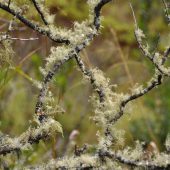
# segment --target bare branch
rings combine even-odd
[[[42,10],[41,9],[40,5],[39,4],[36,0],[31,0],[33,3],[38,13],[40,14],[41,18],[45,25],[48,25],[48,23],[44,15]]]
[[[13,40],[26,41],[32,41],[39,40],[39,38],[22,38],[10,37],[9,39]]]
[[[87,69],[82,60],[80,57],[81,56],[76,55],[75,58],[80,69],[84,75],[85,76],[89,79],[92,85],[94,90],[96,90],[99,96],[100,100],[100,102],[103,102],[104,100],[104,96],[105,96],[104,92],[100,86],[99,88],[95,81],[95,77],[94,79],[93,74],[89,69]]]

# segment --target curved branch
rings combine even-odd
[[[17,152],[22,150],[31,148],[30,146],[35,143],[37,143],[41,140],[44,140],[49,138],[53,133],[58,131],[58,132],[62,133],[62,131],[59,123],[53,119],[50,118],[48,119],[39,125],[35,128],[30,128],[25,132],[18,137],[12,138],[11,138],[7,136],[2,136],[0,139],[0,155],[4,155],[9,153],[17,151]]]
[[[39,3],[35,1],[37,0],[30,0],[33,2],[34,6],[39,14],[40,14],[41,18],[45,25],[48,25],[48,21],[46,19],[43,13],[39,4],[37,4]]]
[[[72,49],[67,56],[66,56],[62,59],[56,63],[54,65],[51,71],[49,71],[47,75],[45,77],[43,82],[43,86],[40,92],[36,106],[35,111],[36,114],[40,116],[39,117],[40,123],[45,117],[46,119],[46,115],[44,111],[43,105],[44,99],[48,90],[48,85],[51,80],[52,80],[53,76],[57,73],[61,66],[67,62],[69,60],[77,56],[93,39],[97,34],[96,32],[94,33],[87,34],[85,39],[79,44],[72,48]],[[97,22],[101,20],[99,18],[100,16],[100,12],[103,6],[112,0],[101,0],[95,7],[94,9],[95,15],[93,23],[95,27],[97,30],[98,31],[100,27],[100,23]]]
[[[168,23],[170,23],[170,15],[168,10],[169,10],[168,6],[166,2],[166,0],[162,0],[163,3],[165,8],[165,13]]]
[[[104,101],[105,93],[104,95],[104,90],[95,83],[95,79],[90,69],[87,69],[85,65],[80,57],[81,56],[76,55],[75,58],[78,65],[81,71],[84,75],[84,76],[88,77],[88,78],[90,81],[92,85],[94,90],[96,90],[99,96],[100,102],[103,102]]]
[[[63,43],[68,44],[70,43],[68,39],[63,38],[58,34],[57,36],[53,36],[52,31],[51,33],[50,29],[46,28],[44,28],[35,23],[32,22],[27,19],[22,15],[18,12],[13,9],[10,8],[10,6],[8,6],[2,3],[0,3],[0,8],[4,10],[14,16],[27,26],[35,31],[36,31],[41,34],[44,35],[45,35],[50,39],[55,42],[59,43]]]
[[[123,115],[126,104],[130,103],[129,102],[134,100],[140,97],[141,97],[149,92],[153,89],[155,88],[162,83],[163,76],[162,75],[162,74],[155,73],[154,77],[152,78],[151,79],[147,84],[149,85],[145,87],[145,88],[133,90],[132,94],[128,95],[128,97],[123,100],[120,104],[119,111],[114,117],[114,118],[109,121],[110,123],[114,123],[118,121]]]
[[[131,166],[138,167],[146,168],[150,170],[163,170],[167,169],[168,170],[170,167],[170,163],[168,160],[167,163],[162,165],[163,164],[158,164],[154,159],[149,161],[147,160],[136,160],[128,159],[128,157],[124,157],[124,156],[120,154],[107,151],[101,151],[100,155],[103,157],[107,157],[114,161],[116,160],[123,164]]]

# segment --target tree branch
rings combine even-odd
[[[40,6],[36,0],[30,0],[33,2],[34,6],[39,14],[40,14],[41,18],[45,25],[48,25],[48,23],[43,13],[43,11],[42,11]]]
[[[59,34],[55,36],[53,34],[49,28],[45,28],[40,26],[39,25],[28,20],[21,14],[8,6],[2,3],[0,3],[0,8],[4,10],[14,16],[27,26],[35,31],[36,31],[41,34],[46,36],[53,41],[58,43],[62,43],[69,44],[69,40],[61,37],[61,35]]]

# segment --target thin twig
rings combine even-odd
[[[39,14],[40,14],[41,18],[45,25],[48,25],[48,23],[46,19],[42,10],[41,9],[40,4],[39,6],[38,2],[35,1],[37,0],[30,0],[33,2],[34,6]]]

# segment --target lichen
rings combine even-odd
[[[139,42],[142,42],[145,37],[145,35],[143,31],[141,29],[137,28],[135,31],[135,34]]]
[[[168,134],[167,137],[165,144],[167,151],[170,151],[170,134]]]
[[[95,29],[94,29],[90,26],[90,22],[87,20],[80,23],[78,22],[74,22],[74,28],[71,34],[70,33],[70,38],[69,38],[71,42],[71,44],[76,45],[77,45],[86,40],[89,35],[95,35],[97,33]]]
[[[45,71],[43,72],[47,72],[50,71],[53,67],[53,66],[56,62],[61,60],[65,58],[64,57],[68,55],[71,50],[69,47],[61,46],[57,47],[51,47],[50,54],[46,59],[46,62],[47,60],[45,67]]]
[[[1,46],[0,50],[0,65],[2,66],[6,63],[11,66],[12,66],[12,58],[13,58],[15,54],[12,48],[11,41],[9,40],[5,40],[1,41],[2,48]]]

